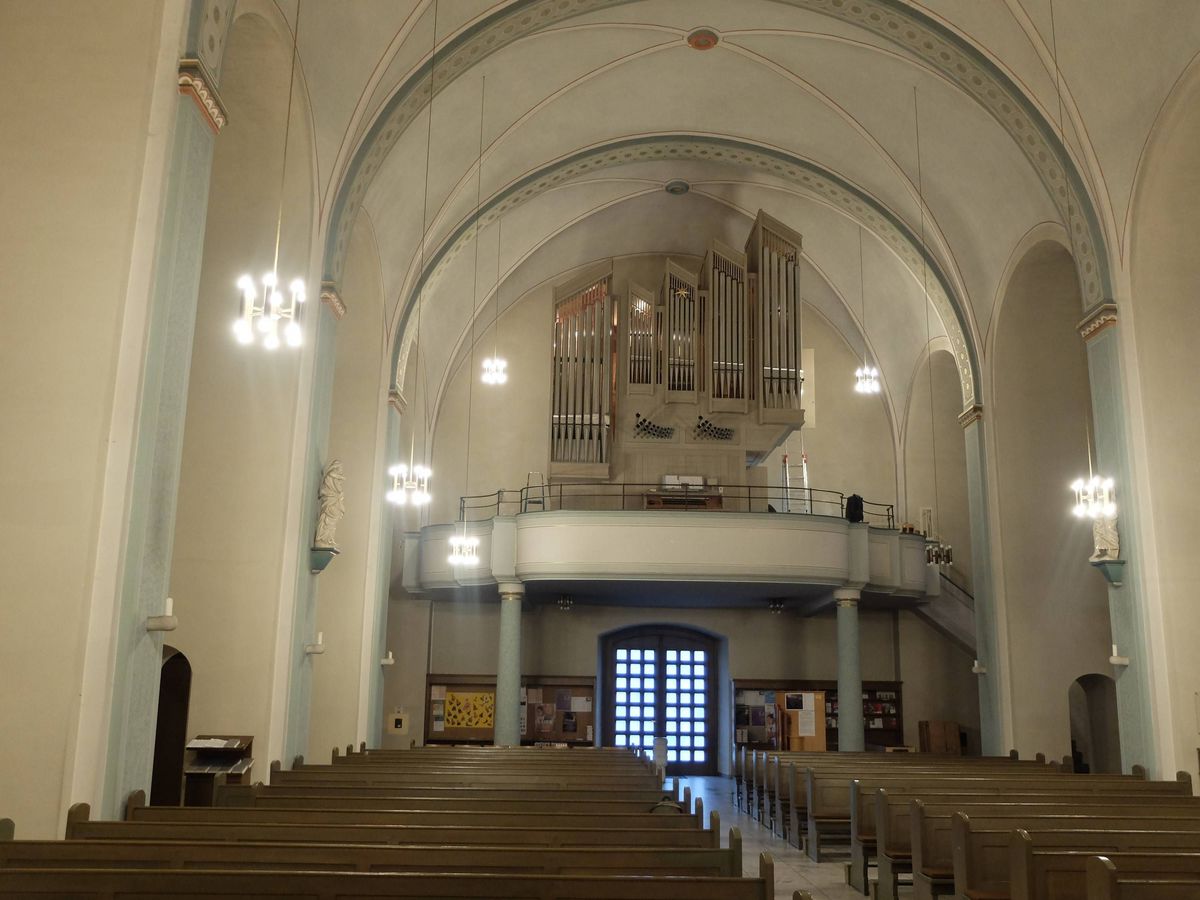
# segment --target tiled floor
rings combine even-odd
[[[845,884],[843,864],[837,862],[815,863],[797,849],[771,834],[766,828],[736,808],[733,796],[733,781],[723,777],[694,777],[681,779],[681,783],[691,787],[693,797],[702,797],[706,812],[716,809],[720,814],[723,845],[727,843],[728,828],[736,825],[742,833],[744,857],[743,872],[747,875],[757,874],[759,853],[765,851],[771,854],[775,867],[775,900],[791,900],[794,890],[808,890],[816,900],[863,900],[864,896]]]

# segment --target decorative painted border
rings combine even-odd
[[[978,102],[1002,125],[1033,166],[1068,226],[1086,305],[1108,302],[1112,296],[1106,246],[1094,207],[1082,180],[1055,129],[1011,78],[972,43],[901,0],[774,0],[779,3],[827,15],[862,28],[910,52]],[[347,170],[333,204],[324,262],[327,280],[340,281],[346,248],[356,211],[381,164],[403,132],[435,94],[476,63],[518,39],[573,17],[627,3],[634,0],[517,0],[461,32],[439,49],[435,84],[430,85],[431,60],[427,60],[398,87],[366,133]]]
[[[966,341],[967,325],[961,310],[963,306],[936,258],[922,247],[918,237],[902,219],[865,191],[813,162],[772,148],[725,136],[668,134],[624,139],[588,148],[553,162],[503,188],[468,217],[429,256],[404,302],[404,316],[397,333],[402,335],[417,298],[440,276],[448,264],[471,241],[477,223],[481,229],[542,192],[589,172],[622,164],[663,160],[717,161],[749,166],[796,185],[860,221],[889,246],[919,280],[924,263],[933,277],[929,284],[929,296],[946,327],[960,377],[964,406],[972,405],[977,394],[976,375],[978,368],[972,345]],[[393,346],[392,379],[394,384],[399,370],[402,341],[398,338]]]
[[[217,135],[227,122],[227,115],[216,89],[215,82],[202,61],[198,59],[182,59],[179,64],[178,77],[179,94],[191,97],[211,130]]]
[[[1115,327],[1118,323],[1117,306],[1113,303],[1103,303],[1091,309],[1077,327],[1080,335],[1086,343],[1103,331],[1111,327]]]

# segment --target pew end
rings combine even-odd
[[[304,756],[301,754],[294,757],[291,767],[293,770],[301,768],[304,764]]]
[[[78,802],[70,806],[68,811],[66,820],[65,839],[72,839],[74,828],[77,824],[89,822],[90,817],[90,804],[83,802]]]
[[[720,849],[720,817],[718,811],[714,810],[710,812],[709,825],[709,829],[712,833],[714,838],[714,845],[716,849]]]
[[[691,814],[693,810],[690,785],[683,788],[682,805],[686,814]]]
[[[1188,785],[1188,790],[1187,792],[1189,796],[1194,796],[1194,791],[1192,779],[1190,773],[1186,771],[1181,770],[1176,773],[1176,781]]]
[[[15,838],[15,822],[10,818],[0,818],[0,842],[7,841],[13,841]],[[739,837],[739,849],[740,847],[740,835]],[[740,859],[740,850],[738,859]]]
[[[276,780],[273,776],[282,771],[282,763],[277,759],[270,762],[269,767],[268,784],[275,782]]]
[[[336,763],[340,755],[340,751],[338,747],[334,746],[331,753],[331,763]]]
[[[809,892],[800,890],[793,891],[792,900],[813,900],[812,896]]]
[[[124,805],[123,812],[123,819],[130,822],[134,816],[133,810],[147,805],[146,799],[146,794],[144,790],[139,789],[131,792],[128,796]]]
[[[1116,868],[1110,860],[1103,856],[1098,856],[1088,860],[1086,867],[1086,874],[1087,896],[1090,900],[1114,900],[1118,895],[1117,873]]]
[[[774,865],[772,856],[768,852],[764,851],[759,854],[759,877],[764,883],[764,896],[772,899],[775,895]]]
[[[1133,776],[1142,780],[1148,780],[1148,773],[1146,767],[1140,764],[1134,764],[1131,768],[1131,773]]]
[[[366,741],[361,741],[359,746],[359,750],[361,753],[365,753],[367,749],[367,745]]]
[[[743,876],[742,855],[742,836],[739,828],[732,826],[729,831],[729,847],[732,863],[732,875],[739,878]],[[3,820],[9,822],[11,826],[11,820]]]

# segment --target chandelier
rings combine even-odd
[[[856,369],[855,375],[856,381],[854,388],[855,392],[862,394],[880,394],[881,388],[878,369],[872,366],[865,365]]]
[[[948,566],[953,564],[953,549],[951,545],[945,544],[936,538],[927,538],[926,545],[926,557],[927,565],[933,567]]]
[[[423,465],[401,464],[392,465],[387,471],[393,482],[392,488],[386,492],[385,497],[389,502],[399,506],[410,505],[416,507],[424,506],[432,500],[429,490],[429,480],[432,474],[432,470]]]
[[[261,298],[250,275],[242,275],[236,284],[241,293],[239,316],[234,324],[234,334],[239,343],[250,344],[260,335],[264,349],[273,350],[279,348],[282,338],[291,348],[302,344],[301,313],[306,297],[304,282],[297,277],[289,284],[287,298],[278,288],[277,272],[271,271],[261,276],[262,291]]]
[[[484,384],[491,385],[501,385],[507,382],[507,361],[497,355],[483,359],[482,364],[483,370],[481,379]]]
[[[1116,505],[1113,499],[1114,482],[1112,478],[1104,478],[1098,475],[1094,475],[1086,480],[1082,478],[1077,479],[1070,485],[1076,496],[1076,502],[1072,510],[1075,517],[1092,519],[1113,518],[1116,514]]]
[[[301,320],[306,294],[304,280],[297,277],[290,281],[286,297],[281,290],[278,272],[285,180],[296,69],[300,7],[297,0],[292,56],[281,170],[273,268],[261,277],[261,296],[250,274],[243,274],[235,283],[240,293],[239,314],[233,325],[234,335],[239,343],[247,345],[260,338],[265,349],[275,351],[285,341],[289,347],[299,347],[302,342]]]
[[[449,539],[450,551],[447,561],[453,566],[462,566],[466,567],[475,566],[479,563],[478,549],[480,541],[478,537],[470,536],[465,533],[465,522],[464,525],[464,534],[453,534]]]

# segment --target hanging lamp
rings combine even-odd
[[[289,280],[285,294],[279,274],[279,259],[290,128],[295,83],[300,15],[300,0],[297,1],[285,128],[273,263],[271,270],[260,276],[261,291],[251,274],[242,274],[236,283],[239,294],[239,313],[233,324],[234,336],[239,343],[249,345],[261,340],[262,347],[272,352],[284,343],[291,347],[299,347],[303,341],[301,325],[306,297],[305,281],[298,276]]]
[[[385,495],[386,499],[395,505],[421,507],[426,506],[431,502],[430,481],[433,473],[430,466],[415,461],[415,428],[410,435],[410,453],[408,462],[392,465],[387,471],[393,483]],[[426,232],[427,226],[430,158],[433,126],[434,88],[436,61],[438,4],[435,0],[433,15],[433,30],[429,84],[429,110],[424,180],[424,195],[422,211],[422,226],[420,238],[420,273],[424,273]],[[418,374],[422,364],[420,339],[422,314],[425,290],[423,285],[417,297],[417,327],[412,345],[417,353]],[[426,437],[428,430],[427,417],[424,423]],[[422,415],[427,416],[427,403]]]
[[[926,536],[926,561],[929,566],[937,568],[953,564],[953,549],[951,545],[942,542],[938,536],[940,528],[940,507],[937,472],[936,433],[934,417],[934,402],[932,368],[932,353],[927,360],[930,406],[931,450],[934,490],[933,524]],[[914,119],[918,176],[918,188],[920,215],[920,233],[922,256],[922,284],[925,307],[926,333],[926,347],[928,352],[931,342],[930,310],[931,306],[928,287],[928,254],[925,225],[919,119],[917,90],[914,85]]]
[[[472,312],[468,320],[468,329],[473,331],[478,302],[478,271],[480,226],[479,215],[481,200],[484,105],[486,94],[486,76],[482,76],[480,111],[477,192],[475,214]],[[463,531],[450,537],[449,563],[456,567],[473,567],[479,563],[478,549],[479,537],[467,534],[467,524],[464,504],[460,504]],[[467,429],[465,445],[464,493],[469,492],[470,449],[472,428],[473,378],[468,378]],[[469,362],[468,372],[474,372],[474,342],[473,335],[468,334]]]
[[[866,325],[862,230],[861,225],[858,230],[859,267],[860,275],[860,301],[863,337],[864,343],[864,356],[863,365],[856,369],[854,391],[861,394],[878,394],[881,390],[878,368],[870,364],[866,353],[867,345],[867,329]]]

